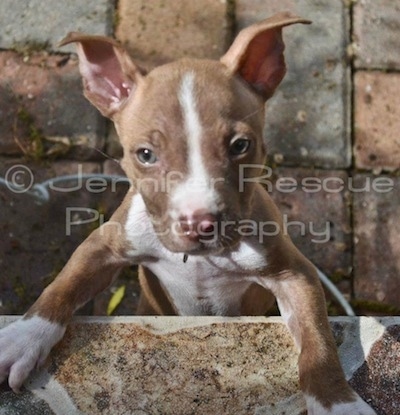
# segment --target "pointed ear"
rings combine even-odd
[[[282,28],[296,23],[301,23],[308,24],[312,22],[295,16],[288,12],[284,12],[275,15],[265,20],[246,28],[240,32],[227,52],[220,60],[231,72],[239,75],[259,93],[265,100],[272,96],[276,88],[284,77],[286,71],[286,67],[283,53],[284,49],[284,45],[282,37]]]
[[[90,36],[78,33],[70,33],[66,38],[61,41],[60,46],[72,43],[76,43],[79,60],[79,68],[83,79],[84,93],[88,100],[99,109],[102,114],[110,118],[115,114],[134,91],[142,76],[141,70],[135,65],[122,47],[114,40],[110,38],[99,36]]]

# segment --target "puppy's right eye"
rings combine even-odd
[[[146,148],[141,148],[136,152],[136,156],[139,161],[143,164],[147,165],[151,165],[156,163],[158,159],[154,152],[150,149]]]

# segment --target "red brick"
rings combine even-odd
[[[400,56],[398,52],[400,49],[400,39],[399,35],[400,23],[400,2],[391,0],[363,0],[354,2],[354,16],[353,20],[354,24],[353,36],[354,40],[356,57],[355,64],[357,68],[386,69],[400,69]]]
[[[119,19],[116,34],[117,38],[125,44],[133,57],[143,65],[149,67],[187,56],[201,58],[219,58],[224,52],[230,39],[230,23],[227,19],[227,13],[228,1],[203,0],[192,1],[180,0],[173,1],[157,0],[148,1],[142,0],[120,0],[118,7],[118,15]]]
[[[92,147],[102,148],[104,143],[105,123],[96,110],[87,102],[82,93],[82,85],[76,61],[65,56],[50,56],[45,53],[40,53],[25,57],[13,52],[0,52],[0,116],[2,120],[0,127],[0,154],[15,155],[26,153],[33,158],[41,158],[49,156],[48,151],[52,152],[52,156],[65,156],[65,150],[68,156],[83,159],[100,156]],[[43,144],[43,150],[38,147]],[[60,141],[66,142],[63,146]],[[71,148],[72,144],[78,147]]]
[[[272,182],[272,195],[283,215],[287,216],[288,221],[297,221],[304,224],[305,233],[300,225],[294,224],[288,227],[289,233],[297,247],[316,265],[328,275],[338,277],[349,277],[351,270],[351,236],[350,213],[347,188],[348,182],[347,172],[334,170],[325,171],[321,170],[280,168],[274,170],[274,176]],[[310,191],[311,185],[303,181],[307,179],[320,182],[322,189],[317,192]],[[345,279],[340,285],[341,290],[350,292],[349,280]],[[287,177],[288,188],[284,189],[278,180],[282,180]],[[343,191],[337,191],[338,180],[343,182]],[[288,192],[289,189],[296,189],[292,192]],[[321,232],[321,236],[316,235]]]
[[[400,74],[393,73],[367,72],[362,71],[355,74],[355,100],[354,104],[355,120],[355,146],[354,150],[356,166],[360,168],[373,169],[383,169],[392,170],[400,168]]]
[[[354,193],[354,234],[355,242],[354,279],[355,297],[359,300],[370,300],[390,304],[398,308],[400,303],[400,202],[400,177],[376,176],[365,174],[360,174],[355,177],[355,182],[358,189],[362,189],[369,183],[371,187],[362,192]],[[384,187],[376,187],[377,182],[382,184],[384,179],[387,184],[393,183],[393,189],[387,188],[388,192],[383,192]],[[375,191],[373,186],[375,182]]]

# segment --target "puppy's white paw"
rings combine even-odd
[[[51,322],[38,316],[19,320],[0,330],[0,385],[8,376],[9,380],[9,385],[15,392],[19,392],[21,386],[33,369],[43,364],[53,346],[60,341],[65,332],[65,327],[59,324]]]
[[[377,415],[375,411],[364,401],[356,394],[356,399],[351,402],[339,403],[335,404],[328,409],[320,404],[314,397],[308,396],[305,397],[306,399],[308,415]]]

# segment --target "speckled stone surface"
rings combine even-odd
[[[297,353],[291,338],[280,318],[152,317],[121,317],[117,318],[77,318],[70,326],[63,341],[53,351],[46,367],[31,377],[20,396],[15,395],[3,385],[0,389],[0,414],[114,414],[212,415],[237,414],[277,414],[304,415],[305,405],[298,388]],[[335,318],[331,322],[346,375],[354,387],[380,414],[394,415],[400,412],[399,380],[400,376],[399,352],[400,318],[371,318]],[[14,317],[0,317],[0,327],[10,322]]]
[[[400,73],[387,73],[375,71],[358,71],[354,78],[354,105],[355,138],[354,147],[355,163],[358,168],[364,169],[385,170],[391,171],[400,169],[400,140],[399,136],[400,122]]]
[[[180,0],[166,2],[165,0],[120,0],[118,6],[118,23],[115,34],[117,39],[121,41],[137,62],[143,66],[149,68],[177,59],[185,57],[208,58],[217,59],[222,55],[230,42],[232,21],[229,17],[229,0],[198,0],[194,1]]]
[[[46,48],[57,49],[63,52],[76,50],[73,45],[58,49],[57,45],[66,34],[71,31],[79,31],[94,34],[110,35],[112,31],[112,26],[114,10],[114,0],[71,0],[61,3],[57,0],[1,0],[0,5],[0,48]]]
[[[400,2],[391,0],[359,0],[354,2],[353,15],[353,38],[356,58],[355,63],[356,67],[360,68],[377,69],[400,69],[400,56],[398,52],[400,47],[400,39],[399,35],[400,23]]]

